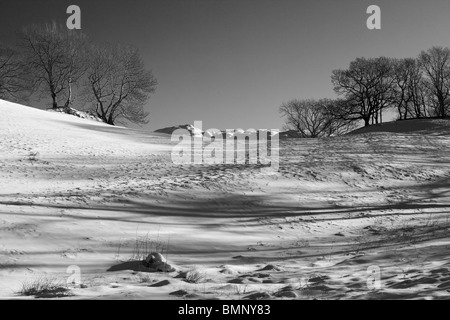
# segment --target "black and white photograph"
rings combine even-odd
[[[207,318],[240,315],[281,317],[282,307],[308,300],[450,300],[450,0],[115,0],[0,0],[0,300],[167,300],[180,305],[167,310],[167,315]]]

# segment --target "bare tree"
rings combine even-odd
[[[394,96],[393,105],[397,108],[399,119],[416,118],[427,117],[427,101],[429,98],[429,92],[425,83],[425,78],[417,60],[412,58],[407,58],[405,59],[392,59],[393,76],[394,82],[393,81],[395,95]]]
[[[446,47],[432,47],[431,49],[421,52],[418,59],[421,67],[427,77],[427,81],[426,83],[434,98],[437,106],[437,115],[440,117],[446,117],[448,112],[447,109],[449,105],[450,91],[450,49]]]
[[[26,100],[30,93],[30,86],[26,82],[25,74],[26,74],[22,61],[20,53],[14,48],[4,45],[0,43],[0,98],[21,102]]]
[[[394,96],[393,103],[397,110],[399,115],[399,119],[407,119],[409,111],[409,105],[412,98],[409,91],[413,73],[415,68],[416,63],[414,59],[392,59],[393,77],[393,84]]]
[[[295,99],[282,104],[279,110],[282,115],[286,118],[285,127],[296,131],[303,137],[308,138],[326,137],[330,136],[339,135],[348,131],[348,122],[334,117],[330,111],[336,102],[334,100],[326,99],[314,100],[310,99],[302,100]]]
[[[382,120],[382,111],[391,105],[394,93],[392,89],[393,80],[390,59],[384,57],[367,59],[365,58],[358,58],[350,63],[349,69],[345,70],[334,70],[332,74],[332,82],[334,85],[334,89],[339,95],[343,95],[347,108],[339,108],[342,112],[339,118],[351,120],[363,120],[366,127],[369,126],[371,120],[377,123]]]
[[[420,67],[419,63],[416,59],[413,67],[412,66],[408,88],[408,92],[410,99],[410,105],[408,109],[409,114],[416,118],[420,118],[429,116],[427,101],[429,101],[430,93],[430,89],[429,91],[426,84],[426,80],[424,77],[423,72]]]
[[[23,29],[21,36],[21,45],[24,50],[25,59],[33,84],[40,94],[40,97],[50,95],[53,108],[63,107],[68,108],[73,102],[73,86],[81,77],[85,70],[85,63],[83,60],[83,48],[87,40],[85,35],[78,30],[70,30],[53,22],[52,24],[36,25],[32,25]]]
[[[157,82],[151,71],[146,70],[141,57],[137,49],[129,46],[110,45],[106,45],[101,47],[92,47],[90,51],[89,66],[87,74],[87,82],[84,93],[87,98],[88,102],[92,103],[97,114],[103,121],[109,124],[114,125],[119,117],[134,123],[140,124],[144,124],[148,122],[147,118],[149,114],[145,111],[144,106],[147,101],[156,88]]]

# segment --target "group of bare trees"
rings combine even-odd
[[[21,33],[21,38],[19,43],[24,61],[24,66],[29,72],[29,76],[33,84],[35,91],[39,93],[40,97],[51,96],[52,108],[64,107],[68,107],[74,102],[73,91],[73,86],[77,84],[79,80],[86,70],[84,66],[84,50],[87,40],[86,36],[81,33],[72,31],[54,24],[40,26],[34,25],[24,28]]]
[[[382,122],[382,111],[389,106],[394,94],[393,87],[393,79],[390,75],[392,69],[391,64],[389,59],[383,57],[370,59],[359,58],[351,62],[348,70],[334,70],[331,77],[335,92],[344,97],[345,103],[341,103],[337,109],[332,111],[336,118],[352,120],[363,120],[366,126],[370,125],[372,118],[377,124],[379,118]]]
[[[332,100],[293,100],[280,106],[280,112],[286,117],[286,126],[299,132],[304,137],[315,137],[337,135],[351,128],[351,124],[362,120],[366,126],[383,122],[383,112],[388,109],[396,110],[399,120],[411,118],[437,117],[444,118],[450,115],[450,48],[434,47],[426,51],[422,51],[417,58],[394,59],[385,57],[373,58],[358,58],[351,62],[348,69],[338,69],[333,71],[331,78],[334,90],[340,98]],[[331,130],[325,128],[337,128]]]
[[[70,30],[54,23],[42,25],[33,25],[23,28],[20,33],[17,43],[14,48],[0,44],[0,98],[19,101],[32,97],[51,101],[51,108],[69,110],[77,99],[78,105],[85,106],[94,113],[106,123],[113,125],[121,118],[137,124],[147,123],[148,113],[144,107],[149,98],[156,88],[157,82],[151,71],[147,70],[137,48],[118,44],[95,44],[84,34],[79,30]]]
[[[338,135],[342,134],[348,131],[349,127],[352,125],[351,121],[334,117],[331,111],[335,110],[338,101],[329,99],[306,99],[302,100],[294,99],[286,103],[283,103],[280,108],[280,112],[286,119],[286,129],[296,130],[303,138],[317,138]]]

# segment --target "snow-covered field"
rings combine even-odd
[[[289,139],[280,141],[280,174],[270,175],[255,166],[174,165],[170,160],[171,136],[111,126],[69,115],[38,110],[0,100],[0,298],[29,298],[18,294],[23,284],[42,279],[65,283],[79,267],[81,283],[69,284],[72,295],[66,298],[125,299],[382,299],[448,299],[450,295],[450,137],[447,123],[435,119],[432,126],[422,126],[420,131],[403,133],[401,128],[392,133],[374,132],[320,140]],[[150,272],[137,260],[148,251],[162,251],[175,272]],[[404,122],[404,127],[411,126],[415,122]]]

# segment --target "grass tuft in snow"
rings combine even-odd
[[[164,242],[159,239],[159,233],[156,239],[149,237],[148,232],[147,235],[142,237],[136,237],[136,238],[130,259],[130,261],[143,261],[147,258],[149,254],[154,253],[160,253],[167,258],[168,252],[168,248],[169,244]]]
[[[196,284],[204,281],[206,277],[206,273],[205,272],[201,272],[195,269],[187,272],[185,277],[185,281],[189,283],[193,283]]]
[[[28,155],[28,160],[32,163],[30,164],[34,164],[34,162],[38,161],[39,152],[30,152]]]
[[[22,296],[34,296],[37,298],[57,298],[71,296],[73,295],[68,287],[64,284],[54,279],[41,278],[31,281],[23,282],[21,289],[16,293]]]
[[[152,278],[149,274],[145,273],[141,273],[138,275],[138,279],[139,283],[150,283],[154,282],[153,277]]]

